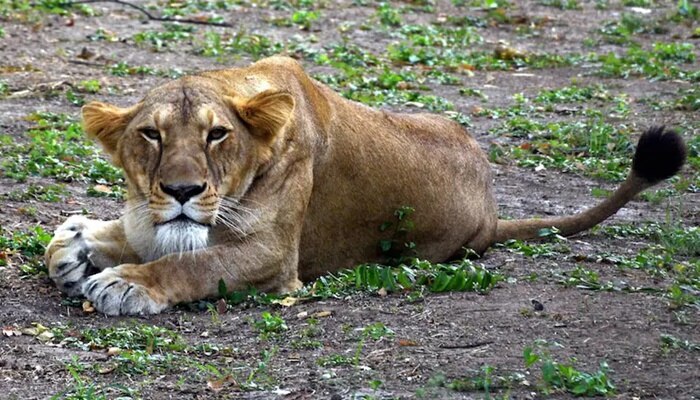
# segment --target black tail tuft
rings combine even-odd
[[[651,183],[656,183],[672,176],[676,174],[684,164],[686,157],[686,147],[682,138],[676,131],[669,130],[662,126],[653,126],[643,133],[639,140],[633,160],[632,171],[638,176],[645,179]]]

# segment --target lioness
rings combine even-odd
[[[116,221],[98,221],[75,215],[59,227],[45,254],[50,276],[61,290],[70,295],[85,295],[98,310],[109,315],[157,313],[174,304],[216,295],[220,278],[229,289],[246,289],[250,284],[264,291],[283,292],[299,289],[301,281],[364,262],[383,261],[377,243],[387,236],[377,228],[391,217],[394,210],[407,204],[415,208],[413,240],[421,257],[433,261],[450,260],[466,247],[480,253],[493,244],[510,238],[533,239],[540,229],[555,226],[564,236],[585,230],[609,217],[639,192],[675,174],[685,161],[685,147],[679,135],[657,127],[642,134],[629,176],[614,194],[597,206],[577,215],[549,219],[499,220],[492,191],[489,162],[475,140],[455,122],[430,114],[400,114],[377,110],[346,100],[304,73],[299,64],[290,58],[272,57],[243,68],[206,72],[172,81],[149,91],[139,103],[126,109],[94,101],[82,107],[84,129],[125,172],[128,195],[124,215]]]

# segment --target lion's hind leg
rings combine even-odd
[[[135,257],[125,241],[121,220],[107,221],[91,220],[83,216],[72,216],[57,229],[45,252],[45,262],[48,268],[50,277],[61,291],[71,296],[81,296],[83,284],[88,277],[105,269],[121,264],[125,259],[131,261]]]

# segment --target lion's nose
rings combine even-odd
[[[182,204],[186,203],[189,199],[203,192],[206,188],[206,182],[202,185],[164,185],[161,183],[160,185],[163,192],[175,198],[178,202]]]

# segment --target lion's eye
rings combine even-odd
[[[222,126],[218,126],[211,129],[208,134],[207,139],[208,142],[211,142],[223,139],[225,137],[228,135],[228,129]]]
[[[159,141],[161,140],[161,136],[159,130],[158,130],[154,128],[147,127],[146,127],[139,129],[139,131],[145,138],[152,140]]]

